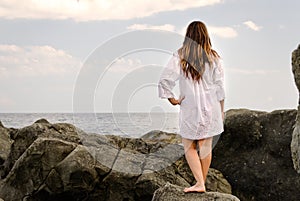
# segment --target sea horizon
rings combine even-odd
[[[28,126],[32,124],[36,121],[40,119],[45,119],[51,123],[69,123],[74,125],[84,131],[88,133],[121,135],[121,136],[140,137],[145,134],[151,131],[156,130],[161,130],[167,132],[173,133],[177,133],[179,129],[178,126],[178,113],[159,113],[157,112],[153,113],[131,112],[129,113],[0,113],[0,120],[5,127],[20,128]]]

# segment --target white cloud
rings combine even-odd
[[[62,76],[67,74],[71,72],[77,72],[79,69],[81,63],[80,63],[79,59],[73,57],[69,54],[62,50],[56,49],[50,46],[33,46],[21,47],[13,45],[0,45],[0,77],[7,77],[16,76],[20,77],[29,76],[42,76],[55,75]]]
[[[262,26],[260,26],[256,25],[253,21],[249,20],[250,21],[246,21],[242,23],[247,26],[249,28],[255,31],[260,31],[258,30],[262,29]]]
[[[216,36],[224,38],[234,38],[238,36],[238,34],[236,30],[230,27],[220,27],[212,26],[208,26],[208,28],[207,28],[210,34],[216,35]]]
[[[127,73],[131,71],[140,67],[142,63],[141,62],[140,60],[136,59],[131,59],[119,58],[110,66],[108,71],[116,73]]]
[[[161,1],[143,0],[129,0],[125,1],[121,0],[51,0],[28,0],[24,1],[16,0],[2,0],[0,4],[0,17],[11,19],[19,18],[40,19],[74,19],[78,21],[99,20],[122,19],[129,19],[149,16],[163,11],[184,10],[191,8],[207,6],[222,3],[223,0],[165,0]]]
[[[133,30],[137,30],[154,29],[168,31],[175,31],[175,26],[170,24],[159,25],[155,25],[141,24],[134,24],[128,27],[126,28],[128,29]]]

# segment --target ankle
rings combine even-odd
[[[201,187],[205,188],[205,184],[202,182],[195,182],[197,183],[193,186],[200,187]]]

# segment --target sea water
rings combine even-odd
[[[178,113],[75,113],[77,114],[71,113],[0,113],[0,120],[5,127],[21,128],[33,124],[37,120],[43,118],[47,119],[51,123],[70,123],[88,133],[107,134],[135,137],[140,137],[145,134],[151,131],[156,130],[161,130],[167,132],[174,133],[178,133],[179,130],[178,125]]]

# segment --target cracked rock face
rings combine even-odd
[[[9,153],[3,165],[2,176],[0,183],[0,197],[6,200],[29,200],[33,201],[46,200],[106,200],[110,201],[121,200],[151,200],[155,190],[169,182],[181,186],[189,186],[194,181],[183,155],[183,147],[175,143],[167,143],[167,136],[163,133],[164,141],[156,141],[152,139],[135,139],[116,136],[108,136],[87,134],[70,124],[51,124],[45,120],[41,120],[29,126],[17,130],[9,136],[14,140]],[[208,176],[207,189],[227,193],[231,193],[230,185],[219,171],[211,169]],[[169,139],[173,141],[173,134]]]
[[[292,158],[295,170],[300,174],[300,99],[299,97],[299,102],[298,109],[297,118],[293,134],[291,145]],[[294,76],[295,82],[299,92],[300,90],[300,44],[297,49],[292,53],[292,69]]]

